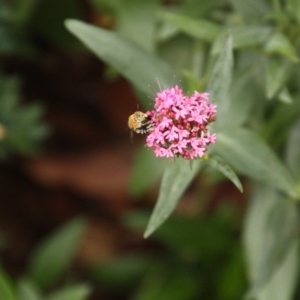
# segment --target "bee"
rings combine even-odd
[[[136,112],[129,116],[128,123],[129,128],[133,131],[140,134],[144,134],[153,130],[154,123],[148,115],[140,111],[136,111]]]

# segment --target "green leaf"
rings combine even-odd
[[[124,36],[134,41],[138,44],[149,50],[154,50],[154,41],[157,24],[157,12],[159,8],[159,0],[140,1],[132,0],[112,0],[90,0],[90,2],[100,14],[106,14],[112,16],[117,20],[114,24],[114,29],[123,36]]]
[[[32,12],[36,5],[37,0],[30,0],[25,2],[23,1],[19,1],[14,3],[15,5],[13,9],[12,8],[13,18],[13,22],[19,26],[26,26],[26,21],[27,23],[30,19],[31,18]]]
[[[16,300],[15,292],[12,285],[10,281],[4,272],[0,268],[0,299],[11,300]]]
[[[272,109],[272,114],[268,118],[267,122],[265,122],[261,128],[261,133],[265,140],[271,141],[273,148],[279,148],[283,146],[286,142],[287,138],[292,127],[298,118],[300,113],[300,106],[299,95],[295,95],[295,101],[291,104],[288,105],[283,103],[279,103],[274,107]]]
[[[273,57],[269,59],[266,74],[266,97],[269,99],[273,98],[284,86],[289,78],[290,77],[293,65],[289,62],[285,60]]]
[[[51,295],[45,298],[47,299],[44,300],[87,300],[90,294],[91,294],[91,290],[90,286],[85,284],[75,286],[71,287],[66,287],[60,290],[55,292]]]
[[[162,267],[153,271],[151,269],[148,275],[143,281],[131,299],[134,300],[164,300],[169,299],[176,300],[199,299],[199,289],[201,289],[201,282],[199,285],[199,280],[196,279],[194,274],[185,267],[184,272],[181,268],[169,270],[166,272]]]
[[[197,71],[199,72],[201,70],[201,66],[199,69],[199,65],[195,66],[193,65],[194,61],[194,57],[198,54],[198,58],[201,57],[200,50],[196,48],[198,43],[195,43],[195,41],[186,35],[182,34],[179,34],[167,42],[163,43],[159,48],[159,53],[160,57],[170,65],[176,74],[181,74],[182,70],[187,68],[189,69],[193,69],[198,67]],[[206,55],[203,48],[202,53],[203,59]],[[179,78],[178,79],[173,76],[173,81],[178,82]]]
[[[212,54],[214,55],[219,53],[223,51],[224,43],[229,32],[232,36],[233,42],[233,48],[236,49],[255,46],[264,44],[267,38],[269,38],[272,28],[265,26],[237,26],[239,27],[227,28],[223,29],[218,36],[215,41],[213,45]]]
[[[262,290],[258,295],[257,300],[268,300],[270,299],[275,300],[288,300],[293,299],[297,282],[299,270],[298,271],[299,259],[298,255],[299,251],[299,241],[295,241],[290,250],[286,255],[285,259],[280,265],[271,279]]]
[[[218,113],[217,115],[218,121],[215,125],[220,127],[223,126],[226,121],[226,114],[230,105],[230,89],[232,76],[233,66],[232,40],[231,35],[228,35],[224,45],[223,50],[217,60],[213,68],[213,69],[208,86],[208,90],[212,99],[218,106]]]
[[[109,289],[114,289],[117,285],[118,291],[122,294],[126,290],[130,288],[135,286],[144,275],[156,262],[155,260],[139,255],[135,254],[130,256],[123,256],[112,260],[108,260],[98,265],[92,267],[91,274],[92,278],[103,287]]]
[[[119,1],[119,8],[117,14],[118,15],[117,30],[122,36],[125,36],[134,41],[138,44],[151,51],[154,50],[155,42],[155,32],[157,25],[157,17],[156,15],[159,8],[157,0],[142,1],[130,0],[124,1]]]
[[[231,129],[227,128],[217,134],[217,143],[215,144],[213,149],[231,165],[237,171],[248,176],[253,179],[264,182],[285,192],[292,197],[296,199],[299,195],[296,193],[294,180],[291,175],[284,165],[279,160],[269,146],[254,133],[249,130],[240,128],[240,129],[233,128]]]
[[[86,45],[91,50],[100,58],[120,72],[123,76],[133,83],[137,88],[147,94],[149,94],[149,85],[155,88],[158,81],[162,87],[169,87],[172,85],[173,75],[174,75],[170,68],[163,61],[133,42],[111,31],[102,29],[77,20],[67,20],[65,23],[66,27]]]
[[[61,228],[44,241],[35,251],[30,261],[28,273],[30,279],[37,285],[42,288],[46,288],[51,286],[57,282],[66,271],[67,271],[71,264],[77,251],[79,243],[86,226],[86,222],[82,219],[77,218],[73,220]]]
[[[278,97],[279,101],[281,101],[283,103],[288,104],[292,104],[293,102],[294,101],[292,96],[288,88],[286,87],[288,86],[284,86],[282,90],[279,92]]]
[[[23,280],[19,282],[19,295],[18,300],[40,300],[41,298],[41,297],[36,289],[31,283],[26,280]]]
[[[240,126],[244,124],[248,119],[252,117],[251,113],[255,103],[263,98],[264,101],[264,95],[260,91],[257,85],[256,78],[254,79],[253,73],[249,69],[247,65],[246,67],[241,69],[242,70],[235,71],[232,82],[234,82],[231,87],[231,101],[229,110],[228,110],[226,118],[230,121],[230,126]],[[257,101],[253,101],[254,98]]]
[[[187,187],[199,170],[201,165],[201,161],[194,161],[192,167],[190,161],[179,158],[174,161],[169,161],[169,162],[164,172],[157,202],[151,216],[145,232],[144,237],[146,238],[150,235],[163,224],[166,219],[170,216]]]
[[[166,21],[174,25],[182,31],[191,36],[198,39],[210,42],[212,42],[218,34],[221,29],[219,25],[213,22],[202,19],[193,19],[180,15],[169,13],[162,14],[162,18]]]
[[[263,22],[263,18],[270,10],[269,4],[267,1],[263,0],[242,0],[244,1],[236,0],[230,0],[230,1],[239,15],[244,19],[245,23],[251,24],[255,23],[255,24]]]
[[[219,4],[219,0],[203,1],[196,1],[185,1],[180,4],[181,5],[176,7],[176,13],[180,14],[180,15],[195,19],[202,19],[210,15],[211,11],[215,9]],[[157,28],[156,39],[163,42],[173,37],[179,32],[179,29],[175,27],[175,26],[168,22],[164,22]],[[165,7],[166,11],[170,11],[170,7]],[[171,11],[174,12],[174,8],[171,8]]]
[[[229,240],[228,225],[226,222],[227,213],[223,214],[227,208],[225,206],[217,210],[212,218],[207,218],[191,217],[187,218],[179,217],[173,217],[160,228],[155,235],[155,239],[160,241],[160,243],[166,246],[170,252],[184,258],[188,257],[190,262],[193,261],[195,262],[203,259],[204,256],[206,260],[214,261],[230,244]],[[232,207],[227,207],[228,210],[232,211]]]
[[[230,180],[234,183],[234,185],[241,191],[239,192],[243,192],[243,188],[239,179],[234,172],[226,162],[220,157],[211,155],[208,159],[204,160],[207,163],[211,166],[219,171]]]
[[[130,194],[136,197],[140,196],[144,192],[154,184],[161,176],[163,172],[165,164],[163,160],[157,159],[153,153],[146,147],[142,146],[137,153],[130,180],[129,191],[130,189]]]
[[[11,115],[17,106],[20,100],[19,92],[18,94],[20,84],[19,80],[15,77],[7,77],[3,75],[0,72],[0,100],[1,98],[0,105],[0,118],[1,122],[6,122],[9,115],[10,116]]]
[[[300,158],[300,134],[299,136],[300,128],[300,119],[299,117],[297,121],[294,125],[290,131],[290,133],[287,141],[286,152],[286,158],[287,164],[289,167],[292,173],[295,177],[297,181],[298,189],[300,192],[300,186],[299,188],[300,180],[300,168],[299,164]]]
[[[43,112],[42,106],[37,104],[25,105],[20,105],[19,81],[12,77],[7,77],[0,74],[0,123],[6,130],[5,138],[0,141],[1,145],[1,152],[0,156],[3,157],[11,152],[15,152],[23,154],[30,154],[35,153],[41,141],[48,134],[48,129],[46,125],[39,123]]]
[[[300,23],[300,1],[298,0],[288,0],[286,1],[287,5],[287,9],[289,12],[290,13],[298,20],[298,23]]]
[[[182,74],[183,78],[183,82],[182,84],[184,88],[185,91],[200,91],[204,90],[204,87],[202,86],[202,82],[191,72],[187,70],[183,70]]]
[[[267,284],[275,284],[270,282],[283,266],[285,260],[289,257],[290,253],[295,246],[297,238],[297,212],[296,203],[284,197],[273,189],[266,186],[259,185],[256,189],[251,201],[246,219],[244,236],[246,255],[248,261],[250,274],[250,280],[252,284],[250,290],[247,295],[248,300],[255,298],[261,293],[271,293]],[[280,284],[277,278],[278,290],[281,289],[281,296],[284,289],[290,295],[295,283],[295,277],[288,283],[285,278]],[[257,298],[260,299],[290,299],[285,296],[282,298]],[[295,268],[291,267],[290,271],[295,275]]]
[[[281,33],[277,32],[275,32],[269,39],[265,47],[265,49],[266,53],[271,54],[280,54],[285,57],[287,58],[294,63],[299,61],[296,50],[287,37]]]

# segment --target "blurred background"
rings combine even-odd
[[[113,69],[102,62],[65,29],[64,19],[75,18],[103,28],[115,30],[161,56],[177,70],[187,66],[193,68],[195,58],[190,55],[194,45],[192,38],[182,33],[174,35],[172,29],[168,28],[158,36],[154,34],[158,24],[158,13],[163,10],[179,11],[195,18],[204,16],[221,23],[225,14],[235,17],[230,1],[195,1],[47,0],[0,0],[0,154],[1,158],[0,177],[0,251],[1,255],[0,300],[37,300],[132,299],[136,300],[197,299],[241,299],[247,287],[245,261],[240,238],[249,186],[243,178],[244,190],[243,194],[221,176],[208,170],[205,175],[199,175],[187,190],[172,217],[150,238],[144,239],[142,235],[158,195],[159,179],[165,162],[148,163],[144,149],[144,136],[135,135],[132,144],[127,126],[128,116],[138,109],[145,110],[132,86]],[[149,103],[154,96],[149,86]]]

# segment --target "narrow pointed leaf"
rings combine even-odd
[[[233,48],[236,49],[248,47],[252,46],[263,45],[266,40],[270,36],[272,29],[266,26],[237,26],[239,27],[228,28],[224,29],[220,32],[213,45],[212,54],[217,54],[223,51],[224,40],[225,41],[229,32],[232,36],[233,42]]]
[[[138,44],[149,50],[153,50],[155,46],[155,32],[157,25],[157,12],[159,8],[158,1],[145,1],[127,0],[125,1],[119,1],[117,8],[118,21],[117,24],[117,31],[123,35],[128,37],[133,40]]]
[[[277,32],[275,32],[268,41],[265,47],[265,51],[270,54],[280,54],[284,56],[294,63],[299,61],[296,50],[287,37],[281,33]]]
[[[9,279],[4,272],[0,269],[0,299],[11,300],[16,300],[15,292],[13,289],[13,287]]]
[[[299,135],[300,129],[300,118],[299,118],[292,128],[289,135],[288,142],[287,140],[286,159],[287,163],[291,171],[295,177],[297,181],[298,187],[299,192],[300,190],[300,167],[299,163],[300,159],[300,133]]]
[[[240,129],[225,129],[221,132],[218,133],[218,139],[216,145],[214,145],[214,151],[228,162],[233,168],[241,173],[246,175],[253,179],[266,183],[283,191],[294,198],[298,197],[295,187],[295,183],[290,173],[267,144],[254,133],[249,130],[240,128]]]
[[[149,85],[155,88],[157,88],[157,79],[162,87],[167,87],[171,86],[174,74],[166,63],[130,40],[123,37],[111,31],[99,28],[77,20],[67,20],[65,24],[68,30],[81,40],[87,47],[108,64],[112,66],[140,90],[149,95]]]
[[[271,11],[271,9],[268,5],[268,1],[256,0],[242,0],[244,1],[236,0],[230,0],[230,1],[237,12],[242,18],[245,22],[246,23],[252,24],[256,24],[262,22],[263,22],[264,18],[265,15]]]
[[[61,228],[46,240],[36,249],[30,261],[29,270],[29,278],[38,286],[44,288],[49,287],[56,283],[67,270],[70,266],[75,255],[81,238],[86,226],[85,220],[79,219],[75,219],[68,223],[68,224]]]
[[[213,100],[218,106],[218,113],[217,115],[218,121],[216,126],[222,126],[226,121],[226,114],[230,105],[230,89],[232,76],[233,66],[232,40],[231,35],[228,35],[224,45],[223,51],[221,53],[218,57],[212,72],[208,87],[208,91],[209,91]]]
[[[256,102],[252,99],[259,99],[262,93],[259,92],[255,87],[256,87],[252,72],[249,72],[248,68],[236,71],[232,79],[234,83],[231,87],[231,100],[230,107],[227,113],[226,117],[230,122],[230,126],[241,126],[250,118],[251,110]]]
[[[35,287],[29,282],[25,280],[22,280],[19,284],[19,295],[18,300],[41,300],[41,297]]]
[[[282,89],[289,78],[291,74],[292,69],[292,65],[291,63],[287,61],[283,61],[282,59],[274,58],[270,58],[268,62],[266,76],[266,95],[268,99],[271,99]]]
[[[219,171],[224,175],[230,180],[234,183],[234,185],[241,191],[239,192],[243,192],[243,188],[241,183],[239,179],[235,173],[231,168],[221,157],[215,156],[210,156],[209,158],[204,161],[209,164],[211,166]]]
[[[91,288],[87,285],[83,284],[71,287],[66,287],[60,290],[55,292],[51,295],[46,298],[45,300],[88,300],[88,298],[91,292]]]
[[[288,86],[284,86],[282,90],[279,92],[278,97],[279,101],[281,101],[283,103],[288,104],[292,104],[294,101],[292,96],[288,88],[286,87]]]
[[[164,172],[157,202],[151,216],[145,232],[144,237],[146,238],[162,225],[165,220],[170,216],[187,187],[199,170],[201,165],[201,161],[194,161],[192,165],[190,161],[178,158],[174,161],[170,161],[167,166]]]
[[[245,242],[246,255],[249,265],[251,288],[247,295],[247,299],[264,299],[257,296],[265,292],[276,273],[280,271],[285,261],[294,247],[297,240],[297,214],[296,203],[286,198],[275,190],[265,185],[261,185],[256,188],[254,195],[251,200],[250,205],[246,219],[244,240]],[[294,283],[285,291],[290,293]],[[287,287],[281,286],[281,292]],[[278,288],[280,288],[280,283],[278,283]],[[290,299],[284,297],[280,299]],[[268,299],[276,299],[272,297]]]
[[[288,0],[286,1],[287,3],[287,9],[289,12],[290,13],[298,20],[298,23],[300,23],[300,0]]]
[[[203,83],[201,83],[197,77],[191,72],[187,70],[185,70],[182,72],[183,80],[183,86],[185,91],[199,91],[203,90]]]
[[[194,19],[180,15],[169,13],[164,13],[162,16],[164,20],[174,25],[182,31],[195,38],[209,42],[213,41],[221,29],[219,25],[213,22],[202,19]]]
[[[268,299],[277,300],[289,300],[293,298],[297,284],[297,280],[299,271],[298,267],[299,263],[299,242],[300,241],[296,240],[291,247],[291,248],[282,262],[270,280],[260,292],[257,297],[258,300],[270,300]]]
[[[157,159],[153,153],[146,147],[142,146],[139,150],[136,156],[136,160],[134,164],[130,180],[129,190],[132,195],[138,197],[155,183],[162,175],[165,164],[165,162]]]

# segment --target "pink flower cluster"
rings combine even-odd
[[[216,143],[216,134],[212,134],[208,131],[207,126],[216,119],[215,115],[217,111],[216,106],[209,102],[209,93],[198,93],[196,90],[192,96],[184,96],[182,90],[177,86],[160,91],[156,97],[153,111],[148,111],[147,114],[153,123],[153,129],[147,137],[146,141],[146,145],[154,150],[155,155],[159,157],[176,157],[181,156],[188,160],[202,157],[207,150],[207,145]]]

